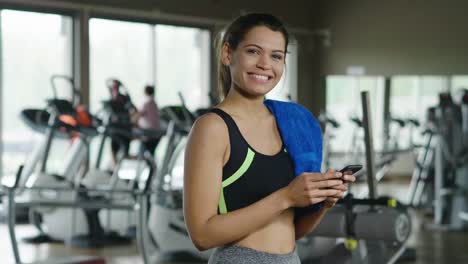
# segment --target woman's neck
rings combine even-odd
[[[264,101],[264,96],[254,97],[247,97],[241,94],[235,90],[231,90],[226,97],[220,104],[219,106],[223,107],[232,112],[232,113],[241,117],[252,118],[256,117],[261,118],[270,113],[263,103]]]

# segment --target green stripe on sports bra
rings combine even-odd
[[[228,186],[240,178],[248,169],[252,163],[254,158],[255,154],[249,147],[248,150],[247,155],[243,163],[239,169],[231,176],[222,182],[222,187],[224,188]]]
[[[224,197],[224,191],[222,187],[221,190],[219,202],[219,205],[218,203],[220,214],[226,214],[227,212],[227,208],[226,203]]]
[[[249,148],[245,159],[243,163],[239,169],[231,176],[222,182],[222,186],[218,205],[220,213],[221,214],[226,214],[227,212],[227,207],[224,196],[224,188],[228,186],[240,178],[248,169],[252,163],[255,155],[255,153]]]

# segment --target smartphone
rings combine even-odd
[[[354,174],[360,170],[361,170],[363,166],[361,165],[349,165],[340,170],[340,172],[344,174],[346,172],[351,172],[351,174]]]

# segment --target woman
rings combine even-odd
[[[159,109],[155,100],[154,95],[155,91],[154,86],[150,85],[146,85],[144,89],[145,101],[140,110],[135,112],[133,116],[137,123],[139,127],[148,130],[158,131],[161,129],[160,122],[160,114]],[[140,153],[142,156],[145,151],[149,151],[153,156],[157,146],[159,142],[159,138],[150,138],[144,140],[140,148]]]
[[[354,182],[354,177],[329,170],[325,173],[304,173],[294,178],[293,164],[284,147],[275,119],[263,103],[265,95],[278,83],[284,71],[289,35],[283,24],[274,16],[266,14],[249,14],[238,18],[229,25],[220,44],[219,57],[219,71],[220,85],[224,92],[225,99],[211,111],[198,119],[195,123],[190,134],[186,151],[184,174],[184,213],[187,226],[194,245],[201,251],[217,247],[208,263],[300,263],[295,246],[295,241],[312,231],[326,213],[346,191],[345,181]],[[306,207],[323,201],[325,205],[319,212],[295,219],[294,207]]]

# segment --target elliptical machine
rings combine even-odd
[[[92,117],[79,105],[79,93],[73,86],[73,79],[67,76],[55,75],[51,77],[54,98],[47,100],[47,109],[27,109],[21,112],[21,118],[34,130],[45,133],[44,139],[37,146],[22,170],[19,185],[28,188],[49,186],[53,187],[75,189],[78,185],[77,179],[84,173],[89,140],[97,134],[93,124]],[[87,232],[86,215],[80,210],[47,207],[31,207],[30,212],[30,220],[40,232],[39,236],[29,239],[24,239],[28,242],[47,242],[56,240],[69,241],[75,232]],[[59,138],[67,139],[71,143],[63,162],[64,166],[61,174],[48,173],[47,167],[53,142]],[[25,199],[48,199],[73,199],[77,195],[74,191],[66,192],[49,192],[31,190],[24,191]],[[56,84],[58,80],[63,80],[69,83],[71,88],[71,100],[59,99]],[[69,219],[71,226],[64,223],[63,219]],[[40,166],[37,173],[33,172]]]
[[[157,131],[149,130],[133,127],[129,113],[135,109],[127,90],[119,80],[115,79],[108,79],[106,83],[112,98],[103,102],[103,108],[98,114],[101,119],[101,124],[99,130],[101,138],[97,158],[94,168],[89,170],[80,182],[82,186],[90,190],[97,189],[109,190],[111,192],[103,196],[101,192],[88,192],[85,198],[98,201],[125,203],[135,200],[130,193],[136,190],[141,179],[141,175],[145,174],[148,168],[143,165],[144,161],[143,153],[138,153],[136,159],[130,159],[128,153],[129,144],[131,140],[136,140],[141,141],[145,139],[154,139],[159,140],[164,134],[164,130]],[[94,231],[80,236],[73,239],[73,244],[86,247],[92,247],[117,244],[125,244],[130,243],[135,236],[135,232],[136,220],[135,215],[127,210],[105,209],[95,213],[93,220],[95,226]],[[116,162],[112,171],[104,170],[100,168],[102,162],[103,152],[105,144],[108,139],[112,139],[113,143],[117,145]],[[131,170],[134,172],[131,178],[127,179],[123,175],[123,165],[127,162],[137,163]],[[121,190],[128,190],[128,193],[111,193],[114,189]]]
[[[434,218],[431,227],[453,230],[464,230],[468,229],[468,223],[463,220],[462,214],[468,210],[468,147],[466,139],[466,124],[462,123],[468,120],[462,115],[466,113],[466,104],[468,104],[468,96],[465,91],[461,105],[454,104],[449,93],[443,93],[439,95],[440,101],[439,107],[435,108],[435,118],[437,126],[436,134],[437,138],[435,149],[434,162]]]
[[[106,124],[95,118],[86,121],[86,127],[80,120],[79,109],[76,103],[54,98],[48,102],[50,110],[46,112],[30,110],[23,112],[23,116],[28,117],[29,123],[40,127],[41,121],[47,120],[49,126],[45,129],[47,136],[44,144],[39,147],[40,158],[35,160],[42,160],[41,172],[45,170],[52,142],[59,135],[59,131],[67,130],[62,136],[74,135],[71,150],[67,153],[66,162],[65,176],[44,173],[37,175],[28,175],[29,171],[35,168],[35,163],[30,163],[24,168],[32,168],[23,171],[20,178],[27,188],[36,188],[47,187],[69,189],[69,191],[55,191],[29,190],[33,194],[29,199],[38,200],[50,199],[69,200],[76,200],[77,202],[90,201],[109,203],[113,201],[132,201],[131,196],[124,193],[103,195],[99,192],[83,192],[82,188],[93,189],[98,189],[102,187],[107,190],[124,189],[131,191],[131,187],[118,178],[119,169],[114,170],[114,174],[103,171],[96,170],[85,172],[87,158],[90,138],[98,135],[98,126],[102,132],[103,140],[111,135],[120,138],[129,138],[138,137],[144,132],[125,129],[116,125]],[[42,236],[33,239],[32,242],[47,242],[57,240],[64,241],[74,246],[83,247],[99,247],[103,246],[129,244],[134,236],[127,236],[126,229],[130,226],[135,226],[135,217],[126,210],[122,210],[80,209],[45,207],[35,207],[32,220],[41,232]],[[160,137],[161,133],[152,134],[147,132],[144,137]],[[73,226],[64,225],[63,219],[69,219]],[[65,79],[72,83],[72,79],[60,77]],[[54,95],[58,93],[54,85]],[[122,161],[126,155],[120,155]],[[100,223],[107,223],[106,228]],[[131,182],[132,186],[135,187],[135,182]],[[59,77],[53,76],[53,80]],[[121,232],[113,232],[117,229]]]
[[[207,260],[211,254],[211,250],[203,252],[198,251],[193,244],[186,229],[182,208],[183,182],[183,156],[188,134],[197,116],[189,111],[185,105],[183,98],[179,93],[181,100],[181,106],[166,106],[161,109],[161,119],[163,126],[167,126],[165,145],[165,151],[158,172],[154,188],[156,192],[152,199],[151,207],[149,212],[148,225],[150,235],[153,246],[163,257],[180,260],[182,259],[199,260],[197,261]]]
[[[427,125],[425,146],[419,151],[417,166],[413,174],[409,195],[409,201],[412,206],[429,209],[433,214],[433,221],[425,226],[431,229],[456,230],[468,230],[468,223],[464,220],[465,213],[468,209],[468,145],[467,120],[468,91],[465,91],[460,104],[453,103],[451,93],[439,93],[439,104],[427,110]]]
[[[130,192],[127,190],[100,190],[96,189],[90,190],[79,188],[78,192],[99,192],[103,194],[116,193],[127,193],[132,195],[134,202],[126,203],[120,203],[95,201],[57,200],[46,200],[48,199],[18,201],[15,194],[21,189],[36,190],[69,191],[67,188],[55,187],[32,187],[30,188],[18,186],[20,180],[21,171],[24,167],[20,166],[14,182],[2,182],[2,186],[6,191],[8,198],[8,230],[15,263],[22,263],[15,230],[15,209],[27,206],[32,207],[38,206],[47,207],[94,209],[115,209],[133,211],[137,216],[137,233],[138,247],[144,264],[151,263],[148,255],[148,251],[143,239],[147,233],[146,217],[148,202],[148,197],[151,192],[151,183],[155,175],[156,166],[150,153],[146,152],[144,156],[145,162],[149,169],[144,181],[139,184],[136,190]],[[77,256],[45,261],[40,263],[68,263],[105,263],[105,259],[101,257],[95,257]]]

